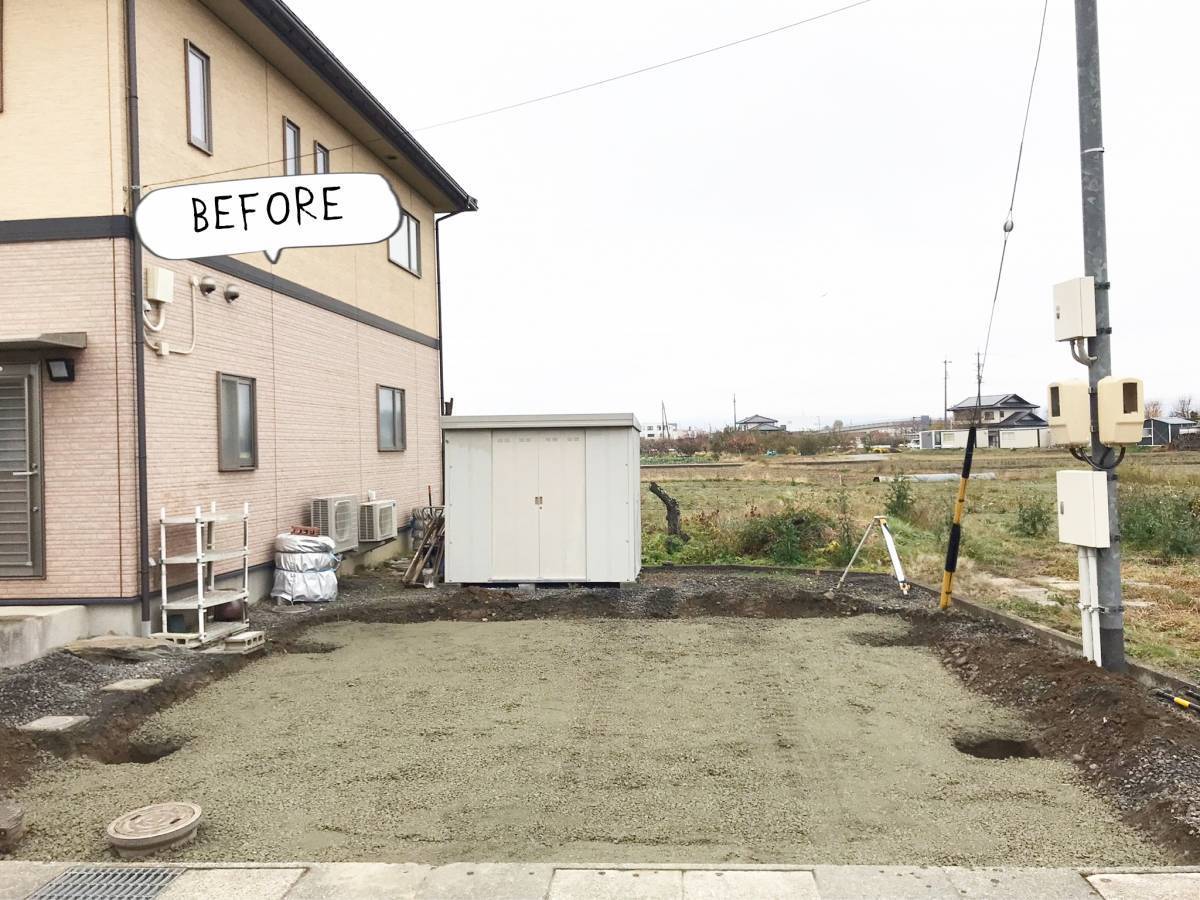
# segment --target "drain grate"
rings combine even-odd
[[[154,867],[76,866],[64,872],[29,896],[28,900],[142,900],[156,897],[185,869],[178,867]]]

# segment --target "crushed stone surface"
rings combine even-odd
[[[58,650],[18,666],[0,670],[0,728],[16,726],[45,715],[95,714],[98,694],[104,685],[131,678],[164,678],[187,671],[201,661],[200,654],[190,651],[176,650],[136,661],[100,658],[82,658],[64,650]]]
[[[926,649],[887,644],[906,630],[896,619],[864,614],[845,618],[526,621],[375,624],[349,621],[318,626],[304,635],[314,650],[265,658],[147,720],[134,739],[149,744],[182,743],[181,749],[152,763],[105,765],[83,757],[46,766],[20,793],[30,830],[19,851],[22,858],[107,859],[103,826],[128,809],[169,799],[201,804],[206,818],[196,842],[163,859],[221,860],[538,861],[963,864],[968,865],[1153,865],[1164,861],[1162,851],[1145,841],[1082,783],[1071,764],[1048,759],[979,759],[959,752],[952,741],[961,734],[1026,737],[1028,725],[969,691]]]

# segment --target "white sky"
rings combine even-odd
[[[740,416],[758,412],[803,425],[940,413],[943,357],[951,358],[950,403],[974,392],[974,353],[982,347],[1042,0],[880,0],[810,25],[637,77],[498,115],[427,131],[422,126],[572,86],[769,29],[843,4],[844,0],[614,0],[590,5],[542,0],[405,2],[290,0],[290,5],[480,202],[481,210],[443,225],[442,249],[447,388],[459,413],[632,411],[654,421],[664,400],[673,422],[728,425],[735,390]],[[1195,372],[1197,219],[1200,183],[1194,176],[1200,132],[1194,40],[1200,29],[1200,5],[1193,0],[1100,0],[1101,46],[1115,373],[1143,377],[1149,399],[1200,391]],[[1042,404],[1047,381],[1087,376],[1053,340],[1049,287],[1082,272],[1073,3],[1052,0],[984,392],[1016,392]]]

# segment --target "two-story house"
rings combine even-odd
[[[159,510],[185,513],[200,504],[238,511],[248,501],[252,597],[269,591],[273,537],[293,524],[307,524],[311,498],[339,494],[396,499],[402,524],[411,510],[441,496],[441,341],[437,238],[440,219],[477,208],[474,200],[280,0],[0,0],[3,40],[0,46],[0,606],[84,608],[91,633],[154,631]],[[138,197],[160,185],[327,171],[380,173],[389,181],[404,211],[400,231],[380,245],[287,249],[273,266],[262,253],[174,262],[153,258],[133,237],[131,214]],[[165,319],[145,303],[146,274],[175,273]]]
[[[1036,414],[1037,404],[1030,403],[1018,394],[1006,394],[984,395],[978,398],[969,397],[951,407],[955,427],[960,428],[975,424],[992,429],[1031,428],[1045,428],[1048,422]],[[976,420],[977,410],[979,418]]]

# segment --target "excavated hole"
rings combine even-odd
[[[340,649],[339,645],[327,642],[315,641],[305,641],[301,640],[284,644],[282,648],[286,653],[305,654],[325,654]]]
[[[108,755],[102,760],[107,764],[150,764],[173,754],[182,748],[184,742],[172,741],[163,741],[159,742],[137,743],[129,743],[124,751]]]
[[[959,752],[978,758],[991,760],[1040,758],[1041,754],[1030,740],[990,736],[971,736],[955,738],[954,745]]]

